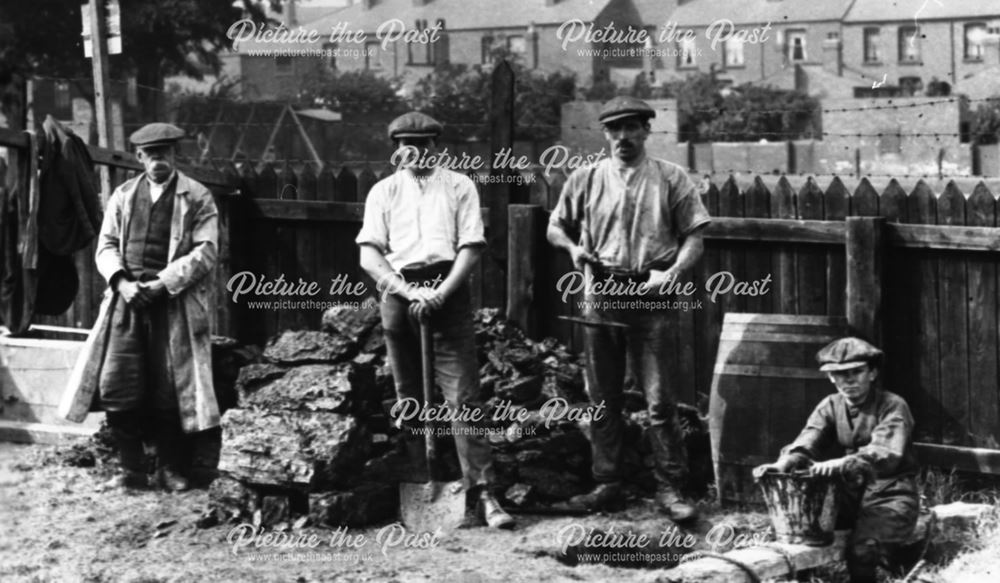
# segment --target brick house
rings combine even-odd
[[[890,3],[871,0],[859,0],[846,14],[842,33],[843,59],[845,66],[898,87],[903,95],[921,94],[932,79],[948,83],[955,92],[991,95],[1000,92],[1000,81],[997,77],[1000,58],[996,36],[989,31],[1000,26],[1000,3],[992,0],[964,0],[960,2],[927,2],[923,0],[899,0]],[[985,78],[994,82],[981,83]]]
[[[491,0],[359,0],[351,5],[301,27],[318,32],[319,39],[313,43],[274,44],[251,42],[241,43],[238,50],[225,57],[228,77],[243,79],[243,96],[248,99],[270,99],[291,97],[297,89],[297,81],[318,65],[343,71],[367,69],[388,77],[402,79],[405,88],[410,86],[442,62],[470,65],[490,65],[493,48],[502,47],[520,56],[525,66],[543,72],[557,71],[575,74],[580,85],[589,86],[595,78],[608,78],[615,69],[642,70],[641,43],[588,41],[590,31],[612,27],[615,31],[641,30],[643,23],[634,0],[509,0],[499,4]],[[260,49],[307,49],[332,55],[326,58],[280,57],[253,55]],[[602,56],[598,51],[607,48],[623,48],[624,55]],[[563,42],[575,29],[581,38]]]

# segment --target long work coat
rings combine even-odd
[[[210,318],[209,314],[218,236],[218,215],[211,193],[204,186],[178,171],[168,253],[169,263],[158,275],[165,285],[168,295],[169,344],[182,424],[186,432],[200,431],[218,426],[220,417],[212,380]],[[60,412],[70,421],[83,422],[90,408],[103,364],[116,296],[109,288],[102,302],[98,318],[78,359],[60,406]],[[144,174],[127,181],[117,188],[109,200],[99,236],[96,257],[97,270],[107,280],[124,268],[124,246],[137,187]]]

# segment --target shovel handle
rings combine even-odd
[[[423,396],[425,411],[430,408],[433,402],[434,372],[433,345],[433,335],[428,320],[424,317],[419,320],[420,336],[422,379]],[[433,433],[434,423],[429,418],[425,423],[425,444],[428,467],[429,473],[436,458],[436,447]]]

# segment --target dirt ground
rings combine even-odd
[[[593,564],[570,566],[559,561],[560,533],[576,527],[624,528],[629,526],[647,532],[660,532],[672,525],[643,500],[624,511],[610,515],[582,517],[520,516],[516,531],[494,531],[484,528],[457,531],[438,540],[399,541],[399,531],[387,526],[340,532],[339,546],[328,546],[336,531],[305,528],[290,536],[316,534],[319,545],[312,548],[255,548],[253,542],[233,553],[233,543],[241,539],[230,524],[201,529],[195,523],[208,506],[207,490],[195,490],[178,494],[150,491],[128,494],[104,491],[103,484],[109,475],[107,469],[70,467],[52,461],[52,446],[0,444],[0,581],[119,581],[142,582],[190,581],[455,581],[475,583],[525,581],[654,581],[659,570],[619,568]],[[712,523],[703,519],[696,528],[696,539],[701,540]],[[361,541],[360,549],[348,544]]]

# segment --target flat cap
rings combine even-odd
[[[852,369],[867,364],[880,367],[884,352],[860,338],[852,337],[845,337],[832,342],[818,351],[816,357],[820,365],[820,370],[826,372]]]
[[[641,100],[630,96],[618,96],[605,103],[602,107],[599,113],[599,122],[603,124],[633,116],[641,117],[644,121],[649,119],[655,117],[655,112],[648,104]]]
[[[389,124],[388,133],[390,139],[394,139],[408,137],[435,137],[439,136],[443,128],[442,124],[433,118],[425,114],[418,112],[409,112],[396,118]]]
[[[185,137],[185,132],[181,129],[171,124],[158,122],[148,124],[133,132],[130,136],[130,142],[136,146],[143,147],[174,143]]]

